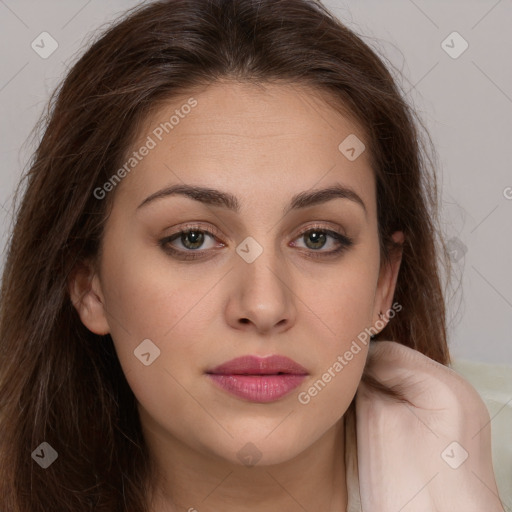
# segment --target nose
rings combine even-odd
[[[230,295],[226,311],[228,323],[237,330],[252,330],[261,334],[272,334],[289,330],[296,321],[296,305],[297,297],[293,289],[293,282],[285,262],[278,252],[269,249],[265,249],[256,259],[250,263],[238,256],[232,274],[233,286],[230,291]]]

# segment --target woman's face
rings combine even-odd
[[[378,313],[390,309],[398,265],[380,268],[375,182],[368,155],[355,137],[364,142],[362,130],[312,94],[311,90],[281,85],[257,86],[230,82],[218,83],[159,109],[147,122],[132,150],[137,152],[120,184],[103,189],[116,194],[104,235],[102,259],[78,310],[86,327],[99,334],[110,333],[126,378],[137,399],[146,436],[239,464],[252,458],[259,464],[275,464],[300,454],[336,426],[351,402],[361,378],[368,348],[361,333],[378,322]],[[245,355],[264,357],[272,355],[287,356],[303,368],[302,376],[276,375],[279,369],[267,370],[267,375],[235,376],[232,368],[223,377],[208,374],[221,364]],[[169,193],[168,188],[178,186],[198,188],[189,194]]]

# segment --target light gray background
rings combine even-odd
[[[512,34],[512,0],[429,1],[425,0],[330,0],[323,3],[356,32],[381,55],[386,56],[401,74],[396,76],[429,130],[438,152],[440,165],[438,170],[443,194],[443,225],[447,239],[452,239],[454,266],[462,281],[462,295],[450,302],[450,345],[455,359],[512,364],[512,225]],[[0,0],[0,39],[1,49],[0,102],[2,109],[0,140],[1,169],[0,174],[0,246],[4,249],[11,220],[10,214],[13,191],[35,148],[25,142],[46,104],[50,94],[87,43],[90,34],[139,2],[130,0],[75,0],[59,1]],[[44,60],[31,48],[31,44],[45,30],[58,42],[58,49]],[[457,58],[449,57],[441,43],[455,30],[469,43],[468,49]],[[459,40],[447,40],[454,50],[461,48]],[[6,259],[2,250],[0,265]]]

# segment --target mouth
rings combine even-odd
[[[284,356],[273,355],[265,358],[257,356],[243,356],[224,363],[206,372],[209,378],[220,388],[237,397],[253,402],[266,403],[275,401],[287,395],[294,389],[300,385],[309,373],[305,368],[291,359]]]

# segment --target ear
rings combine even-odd
[[[104,305],[104,299],[98,274],[94,269],[92,264],[88,262],[81,262],[75,267],[68,280],[68,288],[72,302],[80,317],[83,324],[92,332],[99,335],[104,335],[110,333],[110,328],[107,321]]]
[[[381,265],[378,281],[374,305],[374,325],[377,320],[382,319],[387,325],[388,319],[386,313],[391,308],[402,257],[402,248],[404,241],[404,235],[402,231],[396,231],[391,236],[394,242],[401,245],[398,247],[392,247],[390,255],[389,262],[383,262]],[[383,313],[383,317],[379,317],[379,313]]]

